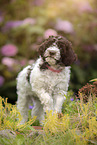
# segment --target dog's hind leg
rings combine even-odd
[[[18,109],[20,113],[23,118],[21,122],[20,123],[20,124],[24,124],[28,119],[28,115],[29,103],[28,98],[29,100],[29,96],[25,96],[27,95],[25,94],[20,95],[18,92],[17,108]]]

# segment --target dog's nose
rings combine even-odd
[[[56,54],[56,52],[51,51],[49,52],[50,56],[52,56]]]

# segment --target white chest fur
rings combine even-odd
[[[36,89],[37,87],[37,90],[40,89],[44,88],[46,92],[49,92],[47,93],[52,94],[56,92],[57,94],[57,90],[58,92],[60,88],[65,91],[67,91],[69,79],[70,79],[70,67],[65,67],[60,73],[54,72],[53,72],[50,70],[49,69],[45,70],[40,70],[39,68],[39,64],[37,65],[36,63],[36,65],[33,69],[31,73],[30,79],[30,83],[32,87],[32,91],[34,91],[34,87]]]

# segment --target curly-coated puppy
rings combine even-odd
[[[70,42],[65,38],[60,36],[51,36],[43,42],[40,46],[39,51],[40,57],[33,66],[30,66],[30,65],[23,69],[19,74],[17,78],[17,95],[18,93],[17,107],[23,117],[23,119],[21,123],[23,123],[28,120],[28,113],[29,105],[33,100],[34,108],[33,107],[32,112],[31,114],[33,118],[34,114],[40,122],[44,119],[44,113],[48,110],[52,110],[58,112],[56,113],[61,113],[62,105],[65,99],[65,96],[67,93],[70,77],[70,65],[75,61],[77,57],[72,48],[72,46]]]

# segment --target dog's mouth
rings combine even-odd
[[[46,62],[50,65],[55,65],[57,60],[56,59],[56,58],[50,56],[46,56],[45,59]]]
[[[56,60],[54,61],[58,61],[58,59],[57,59],[52,56],[48,56],[44,57],[45,59],[49,58],[50,60],[50,58]]]
[[[61,57],[60,59],[56,59],[55,57],[47,56],[45,58],[45,62],[47,62],[50,66],[54,65],[58,65],[62,66],[63,65],[61,61]]]

